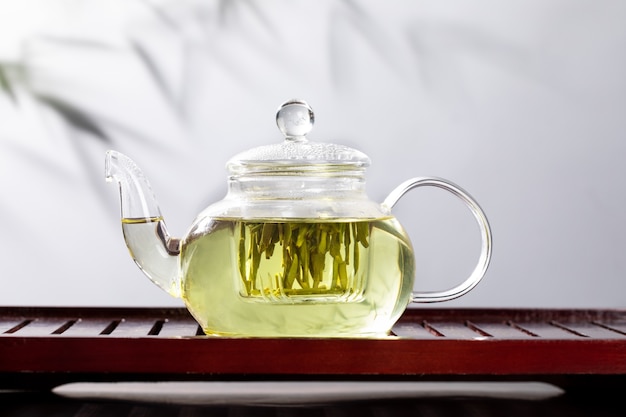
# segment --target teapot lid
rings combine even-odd
[[[233,174],[265,173],[278,172],[282,173],[319,171],[324,172],[363,169],[371,164],[368,156],[358,150],[342,145],[309,141],[306,136],[312,129],[314,122],[314,114],[312,109],[305,101],[293,99],[283,103],[279,108],[276,115],[276,123],[286,139],[282,143],[256,147],[238,154],[227,163],[227,169]]]

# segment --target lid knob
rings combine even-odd
[[[287,140],[294,141],[306,141],[305,135],[311,131],[314,123],[314,114],[312,109],[305,101],[301,100],[293,99],[282,104],[279,109],[276,116],[276,122],[279,128]]]

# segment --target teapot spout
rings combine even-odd
[[[108,182],[116,181],[119,185],[120,195],[122,228],[125,241],[133,260],[150,280],[171,295],[177,297],[181,296],[180,281],[178,271],[178,257],[180,250],[180,239],[174,238],[170,236],[149,183],[137,165],[127,155],[111,150],[106,152],[105,165],[105,177]]]

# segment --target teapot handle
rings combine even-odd
[[[466,192],[456,185],[440,178],[431,178],[425,177],[410,179],[402,183],[389,194],[382,204],[383,209],[390,212],[392,208],[405,193],[415,188],[425,186],[432,186],[440,188],[450,192],[463,201],[469,208],[472,212],[480,228],[482,243],[481,251],[477,265],[469,277],[462,283],[450,289],[444,291],[428,292],[413,292],[411,298],[411,302],[424,303],[439,302],[451,300],[461,296],[473,289],[483,277],[488,267],[490,261],[492,248],[492,236],[490,227],[485,214],[476,201]]]

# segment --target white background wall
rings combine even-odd
[[[379,202],[400,182],[412,176],[436,175],[458,183],[477,199],[489,217],[494,233],[493,262],[484,280],[472,293],[446,306],[509,307],[625,307],[626,199],[626,3],[618,0],[482,1],[228,1],[4,1],[0,1],[0,67],[6,83],[0,94],[0,260],[0,305],[180,305],[145,279],[127,254],[120,229],[117,189],[103,180],[104,151],[112,147],[133,157],[151,181],[171,231],[181,236],[200,209],[224,196],[226,180],[225,162],[240,150],[282,140],[273,120],[278,104],[293,97],[305,98],[315,110],[317,123],[309,139],[355,146],[373,158],[368,174],[369,195]],[[478,232],[467,209],[439,190],[418,190],[404,197],[395,212],[411,235],[420,267],[416,289],[448,287],[470,273],[479,249]]]

